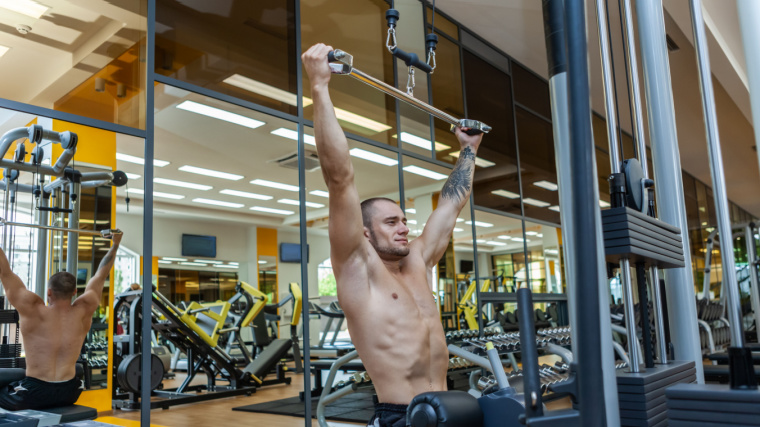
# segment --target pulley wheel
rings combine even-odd
[[[141,374],[141,367],[140,358],[141,352],[127,356],[122,360],[117,369],[117,381],[120,388],[130,392],[140,392]],[[155,390],[161,384],[164,373],[164,369],[162,361],[155,355],[151,355],[151,390]]]

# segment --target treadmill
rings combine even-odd
[[[317,314],[320,318],[324,315],[327,319],[327,323],[321,332],[321,336],[318,345],[310,347],[310,356],[317,358],[338,358],[355,349],[351,342],[337,341],[337,336],[340,331],[346,316],[337,301],[334,301],[326,309],[314,303],[309,302],[310,314]],[[332,337],[328,344],[326,341],[329,332],[332,332]],[[332,324],[337,321],[334,328]]]

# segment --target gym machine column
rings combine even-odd
[[[689,233],[686,217],[681,167],[675,123],[675,114],[667,51],[662,0],[637,0],[636,9],[645,88],[647,101],[647,111],[654,172],[656,178],[658,214],[661,220],[679,229],[683,238],[684,267],[671,269],[665,273],[668,295],[667,300],[671,337],[675,350],[675,359],[695,362],[697,382],[704,383],[701,351],[695,304],[684,304],[695,300],[692,272],[691,251],[688,239]]]
[[[755,139],[756,144],[760,142],[760,26],[757,25],[760,20],[760,3],[755,0],[737,0],[737,7],[740,24],[746,67],[753,122]],[[760,151],[757,152],[759,163],[760,161]]]
[[[748,263],[750,282],[751,287],[750,292],[751,306],[753,311],[755,323],[755,330],[757,333],[757,342],[760,342],[760,284],[758,281],[757,267],[758,263],[754,236],[755,224],[751,222],[744,227],[745,239],[745,243],[747,250]]]

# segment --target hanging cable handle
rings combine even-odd
[[[404,62],[408,67],[414,67],[428,74],[432,72],[433,68],[428,64],[422,61],[417,54],[413,53],[408,53],[397,47],[390,50],[393,56]]]

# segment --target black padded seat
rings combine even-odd
[[[292,345],[292,340],[288,339],[277,339],[268,344],[264,349],[244,370],[259,378],[262,378],[273,369],[286,354]]]
[[[717,361],[719,365],[728,365],[728,353],[715,353],[707,356],[711,361]],[[760,365],[760,353],[754,350],[752,353],[753,365]]]
[[[72,405],[63,407],[41,409],[38,411],[52,413],[61,415],[60,423],[75,422],[75,421],[92,420],[96,419],[98,416],[97,410],[93,408],[79,405]]]
[[[26,377],[26,370],[22,368],[2,368],[0,371],[0,384],[8,384],[15,381],[18,381]]]
[[[703,367],[705,380],[708,381],[723,383],[729,383],[729,369],[728,365],[704,365]],[[760,379],[760,367],[756,366],[754,368],[756,378]]]

